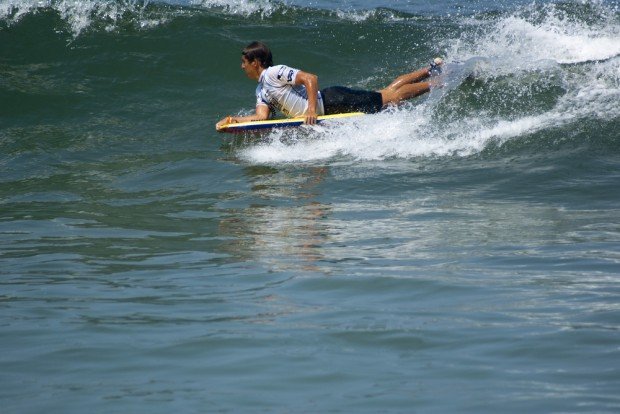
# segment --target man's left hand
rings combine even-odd
[[[305,124],[312,125],[316,124],[317,118],[316,112],[314,111],[307,111],[305,115]]]

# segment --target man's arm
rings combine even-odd
[[[228,116],[219,121],[216,125],[216,130],[221,130],[222,126],[226,124],[265,120],[269,118],[270,108],[266,105],[257,105],[256,107],[255,114],[250,115],[246,116],[232,117],[234,116]]]
[[[318,77],[313,74],[301,71],[299,71],[296,76],[295,81],[295,85],[303,85],[305,86],[308,98],[308,107],[305,116],[305,124],[315,124],[317,119],[316,108],[317,104],[318,90]]]

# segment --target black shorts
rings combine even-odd
[[[382,96],[380,92],[361,90],[356,90],[340,86],[334,86],[321,90],[325,114],[326,115],[351,112],[375,113],[381,111],[383,107]]]

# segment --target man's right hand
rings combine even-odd
[[[216,124],[216,130],[219,131],[223,128],[223,126],[231,123],[235,123],[236,122],[235,118],[231,116],[227,116],[221,120]]]

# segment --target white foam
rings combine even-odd
[[[51,2],[50,0],[45,1],[27,0],[0,0],[0,17],[3,21],[14,22],[20,21],[22,17],[39,8],[45,7],[49,7]]]
[[[526,17],[523,12],[502,18],[487,29],[483,35],[476,34],[473,38],[466,34],[463,39],[448,42],[449,55],[458,60],[466,60],[473,57],[482,56],[493,59],[497,67],[519,67],[531,69],[540,61],[551,60],[563,64],[579,63],[597,60],[603,60],[620,55],[620,25],[617,20],[606,17],[603,11],[597,24],[568,17],[557,9],[555,5],[551,4],[539,10],[531,10]]]
[[[280,8],[281,3],[270,0],[255,0],[251,1],[245,0],[192,0],[191,4],[200,6],[208,9],[217,8],[224,10],[227,14],[246,16],[254,15],[258,14],[262,17],[269,17]]]
[[[405,18],[397,16],[390,10],[380,10],[376,9],[360,10],[340,10],[340,9],[335,12],[337,17],[342,20],[349,21],[357,23],[363,22],[374,19],[380,19],[385,21],[396,22],[407,20]]]
[[[111,17],[114,15],[118,14],[116,3],[101,4],[97,4],[97,2],[84,0],[76,1],[70,1],[64,0],[55,3],[54,7],[60,14],[62,18],[68,22],[72,29],[73,33],[77,35],[90,26],[91,22],[91,15],[103,12],[107,16]]]
[[[135,22],[139,28],[151,28],[165,22],[167,17],[160,17],[152,19],[142,17],[144,8],[148,5],[148,1],[126,0],[122,1],[110,0],[103,1],[99,0],[0,0],[0,18],[10,23],[16,23],[29,13],[36,13],[39,9],[47,8],[55,10],[69,26],[74,36],[78,36],[93,24],[93,20],[102,22],[106,22],[106,30],[113,30],[127,12],[136,14]]]

